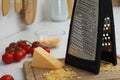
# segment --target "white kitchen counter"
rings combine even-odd
[[[9,64],[7,65],[2,62],[1,58],[4,52],[5,47],[7,47],[9,43],[18,41],[19,40],[27,40],[31,41],[31,42],[36,40],[36,35],[35,37],[34,32],[39,30],[40,32],[46,30],[52,30],[61,31],[65,31],[65,35],[62,35],[61,38],[62,39],[60,44],[59,44],[57,48],[51,50],[51,54],[58,58],[63,58],[65,57],[67,42],[68,35],[69,29],[69,22],[71,21],[68,21],[64,22],[59,22],[61,23],[53,22],[43,22],[36,24],[30,26],[32,27],[29,27],[29,29],[24,30],[13,35],[12,35],[0,40],[0,76],[4,75],[5,74],[11,74],[15,79],[16,80],[24,80],[23,65],[24,62],[28,60],[31,60],[31,56],[29,55],[25,57],[26,58],[21,61],[16,63]],[[120,31],[120,21],[119,23],[120,19],[119,20],[120,16],[120,7],[115,7],[114,9],[115,25],[116,40],[117,54],[120,54],[120,35],[119,37]]]
[[[41,32],[45,30],[52,30],[61,31],[65,31],[65,34],[60,36],[61,40],[61,41],[57,48],[53,49],[51,49],[51,54],[56,57],[59,58],[63,58],[65,57],[67,42],[68,35],[69,29],[69,22],[71,21],[67,21],[65,22],[59,22],[61,23],[53,22],[43,22],[36,24],[30,26],[32,27],[29,27],[29,29],[24,30],[15,34],[5,38],[1,40],[0,41],[0,76],[5,74],[9,74],[14,75],[12,76],[16,79],[14,80],[24,80],[23,65],[24,62],[28,60],[31,60],[31,56],[29,55],[26,56],[25,59],[22,60],[22,61],[10,64],[7,65],[2,62],[1,58],[4,53],[4,49],[9,45],[9,43],[18,41],[19,40],[27,40],[32,42],[38,39],[36,37],[34,34],[34,32],[38,31]]]

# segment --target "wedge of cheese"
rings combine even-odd
[[[47,69],[59,69],[63,67],[64,65],[64,64],[50,54],[43,49],[44,48],[39,47],[37,48],[35,48],[33,56],[32,64],[31,62],[32,67],[42,68]]]

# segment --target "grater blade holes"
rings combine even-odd
[[[102,45],[103,49],[102,47],[103,51],[107,52],[111,52],[112,50],[112,44],[110,34],[111,36],[111,26],[110,28],[111,24],[110,17],[106,17],[104,20],[103,33],[102,41]]]

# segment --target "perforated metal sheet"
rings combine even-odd
[[[96,56],[96,51],[97,39],[98,23],[98,17],[99,1],[97,0],[77,0],[76,6],[75,9],[76,7],[74,14],[73,20],[71,28],[71,33],[69,45],[68,49],[68,53],[74,56],[82,59],[94,61]]]
[[[112,46],[111,35],[112,37],[111,32],[112,32],[111,29],[111,22],[110,17],[106,17],[104,20],[103,34],[102,41],[102,51],[107,52],[112,52]]]

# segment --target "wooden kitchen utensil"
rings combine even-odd
[[[33,23],[35,19],[36,13],[37,0],[23,0],[23,7],[21,12],[22,18],[27,25],[28,23],[28,25]]]
[[[8,14],[10,7],[10,0],[2,0],[2,15],[5,16]]]
[[[68,6],[68,19],[71,19],[73,7],[73,0],[67,0]]]
[[[78,74],[72,78],[74,79],[69,79],[72,80],[120,80],[120,71],[114,70],[116,71],[109,71],[109,70],[104,72],[103,70],[103,72],[101,71],[99,75],[95,75],[89,72],[85,71],[81,69],[79,69],[75,67],[69,65],[65,65],[64,68],[70,68]],[[47,80],[42,77],[41,76],[45,73],[51,71],[46,69],[35,68],[31,66],[31,61],[28,61],[24,62],[24,63],[23,67],[25,76],[25,80]],[[118,59],[118,66],[120,66],[120,59]],[[109,65],[108,62],[104,62],[104,64]],[[60,60],[63,62],[64,62],[64,60]]]
[[[15,12],[18,13],[21,11],[23,5],[22,0],[14,0],[14,4]]]
[[[120,0],[112,0],[113,7],[114,6],[120,6]]]
[[[114,66],[115,65],[117,64],[116,53],[115,33],[114,28],[113,10],[112,7],[112,0],[75,0],[75,4],[74,6],[73,13],[71,21],[69,37],[68,42],[67,52],[65,62],[67,64],[71,64],[69,65],[75,66],[79,68],[84,69],[93,73],[98,74],[100,69],[100,63],[101,59],[105,61],[111,62]]]

